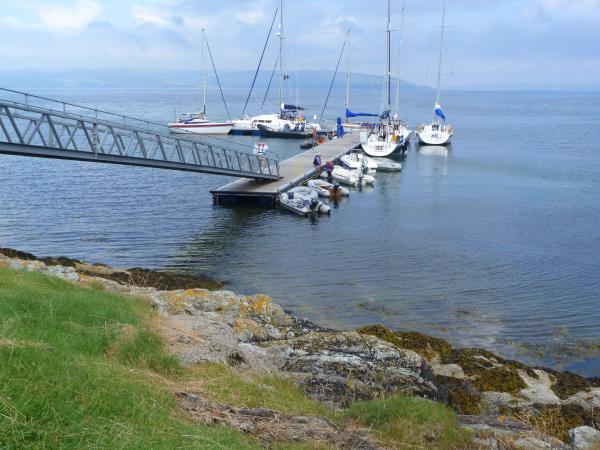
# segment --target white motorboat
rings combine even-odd
[[[196,113],[189,113],[179,117],[176,122],[167,124],[171,133],[183,133],[206,134],[228,134],[233,126],[233,122],[212,122],[207,119],[204,112],[200,112]]]
[[[326,181],[321,179],[313,179],[308,181],[307,185],[312,189],[317,192],[320,197],[331,198],[331,197],[348,196],[350,195],[350,191],[346,188],[342,186],[337,186]]]
[[[289,190],[288,192],[291,192],[298,196],[306,197],[314,200],[318,200],[318,196],[319,197],[317,192],[311,188],[307,186],[298,186]]]
[[[375,174],[377,170],[378,166],[377,162],[373,159],[366,156],[360,153],[352,152],[341,157],[340,160],[343,165],[352,170],[361,170],[367,174]]]
[[[400,172],[403,168],[402,164],[391,159],[387,158],[372,158],[377,164],[377,168],[379,172]]]
[[[357,171],[349,170],[337,165],[335,165],[332,171],[332,179],[337,182],[349,186],[356,187],[360,186],[373,185],[376,179],[373,176],[364,174],[362,171]],[[328,176],[326,172],[322,172],[321,177],[326,178]]]
[[[279,102],[280,108],[279,113],[268,114],[251,117],[244,117],[233,122],[232,134],[270,135],[284,138],[297,137],[293,134],[288,134],[289,130],[301,130],[303,132],[312,133],[313,129],[317,132],[321,130],[320,124],[307,122],[299,112],[305,109],[299,106],[286,104],[284,100],[285,82],[289,77],[285,70],[284,63],[284,23],[283,19],[284,13],[284,5],[283,0],[280,0],[279,11],[279,30],[277,34],[279,38],[279,54],[278,58],[279,70]],[[277,136],[281,131],[281,135]]]
[[[280,194],[279,201],[281,206],[299,215],[308,217],[309,216],[319,214],[331,214],[331,208],[319,200],[317,194],[309,188],[301,189],[295,188]]]
[[[171,133],[215,134],[228,134],[234,125],[233,122],[228,121],[220,122],[213,122],[207,119],[206,114],[206,72],[204,62],[204,45],[206,40],[205,31],[206,30],[202,29],[202,50],[201,54],[203,77],[203,112],[189,113],[184,114],[177,118],[175,122],[167,124]]]
[[[441,31],[440,51],[438,63],[437,94],[434,109],[434,120],[429,124],[422,124],[417,127],[416,132],[420,143],[426,145],[444,145],[449,144],[454,134],[454,130],[452,126],[446,123],[446,115],[442,109],[440,101],[441,87],[441,74],[443,54],[444,44],[445,21],[446,11],[446,0],[443,0],[442,24]]]

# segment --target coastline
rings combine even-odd
[[[463,426],[473,432],[480,448],[506,448],[504,440],[512,442],[523,440],[544,442],[549,445],[530,448],[567,448],[564,443],[572,439],[573,430],[583,426],[600,429],[597,411],[600,406],[600,378],[585,378],[575,374],[528,366],[516,361],[508,361],[482,349],[456,349],[444,340],[414,332],[393,331],[378,325],[363,327],[354,331],[341,331],[324,328],[287,312],[266,295],[242,296],[226,290],[221,283],[208,277],[195,277],[138,268],[125,270],[64,258],[37,258],[33,255],[10,249],[0,249],[0,267],[41,273],[87,287],[92,287],[116,294],[144,298],[160,315],[159,333],[167,349],[184,367],[204,363],[224,364],[246,374],[275,375],[288,379],[303,390],[307,397],[336,409],[348,408],[353,402],[384,398],[398,393],[426,398],[448,405],[457,413]],[[199,414],[211,423],[220,410],[215,405],[200,402],[195,392],[178,392],[184,409]],[[240,428],[234,420],[229,425]]]

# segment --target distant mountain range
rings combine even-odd
[[[24,71],[0,71],[0,87],[17,89],[40,88],[154,88],[197,88],[202,86],[202,75],[198,71],[180,70],[149,69],[147,70],[81,70],[47,71],[36,70]],[[302,89],[328,89],[334,72],[325,70],[306,70],[290,73],[289,86],[294,88],[297,82]],[[232,71],[219,74],[222,86],[226,89],[238,88],[243,89],[249,89],[254,75],[254,71]],[[381,88],[383,80],[381,76],[357,73],[351,73],[351,89]],[[266,88],[271,77],[271,71],[261,71],[257,77],[256,88]],[[338,72],[334,88],[339,89],[345,88],[346,73]],[[430,89],[430,88],[409,83],[403,81],[403,89]],[[207,78],[207,84],[212,87],[216,86],[216,78],[211,74]],[[275,74],[273,87],[278,84],[277,74]]]

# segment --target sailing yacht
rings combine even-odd
[[[442,22],[440,48],[438,68],[437,87],[437,94],[434,106],[434,120],[429,124],[419,125],[416,130],[417,135],[421,144],[428,145],[444,145],[449,144],[454,133],[453,127],[446,123],[446,117],[440,103],[441,83],[441,74],[444,42],[446,7],[446,0],[443,0]]]
[[[302,115],[304,108],[294,105],[286,104],[284,100],[284,83],[289,77],[284,68],[284,15],[283,0],[280,0],[279,13],[279,30],[277,34],[279,38],[279,56],[278,60],[279,68],[279,102],[280,108],[279,113],[265,114],[252,117],[246,117],[233,121],[232,134],[245,134],[262,135],[267,134],[273,136],[287,137],[294,136],[294,132],[303,133],[302,138],[306,133],[310,134],[313,130],[320,131],[320,125],[317,123],[307,123]]]
[[[182,114],[178,119],[177,117],[176,122],[167,124],[171,133],[183,133],[206,134],[228,134],[233,126],[233,122],[212,122],[206,118],[206,73],[204,61],[204,46],[206,38],[204,29],[202,29],[202,49],[201,54],[203,77],[203,110],[199,112]]]
[[[404,140],[405,132],[402,128],[407,128],[398,120],[394,120],[390,117],[391,107],[391,9],[390,0],[388,0],[387,7],[386,54],[387,52],[385,76],[386,80],[384,84],[384,101],[386,101],[386,106],[383,112],[380,116],[380,122],[375,126],[362,144],[362,148],[367,155],[375,157],[386,157],[400,149],[406,150],[408,142]]]

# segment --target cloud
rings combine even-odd
[[[570,9],[591,8],[596,7],[600,5],[600,0],[539,0],[539,4],[546,9]]]
[[[11,28],[17,28],[21,26],[21,22],[17,19],[16,18],[11,16],[6,16],[8,17],[4,17],[0,18],[0,25]]]
[[[181,27],[183,24],[183,19],[179,16],[174,15],[169,12],[170,11],[150,6],[131,5],[131,13],[135,21],[142,24],[149,24],[161,28],[167,28],[177,26]]]
[[[72,7],[56,4],[52,4],[40,7],[38,11],[38,16],[42,27],[52,31],[63,32],[70,32],[79,31],[83,29],[93,22],[100,13],[102,9],[100,4],[92,0],[77,0]]]

